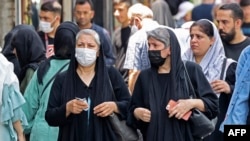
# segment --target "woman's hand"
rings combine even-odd
[[[87,101],[77,100],[79,99],[75,99],[68,101],[66,105],[66,117],[70,115],[71,113],[76,114],[80,114],[83,110],[88,108],[88,104]]]
[[[20,141],[25,141],[25,137],[23,132],[23,128],[20,120],[16,120],[18,121],[13,122],[13,126],[17,134],[17,140]]]
[[[134,116],[138,119],[139,119],[145,122],[150,122],[151,116],[151,111],[145,108],[135,108],[134,112]]]
[[[230,86],[229,85],[226,81],[222,80],[216,80],[211,82],[211,86],[215,93],[223,93],[221,92],[228,94],[232,93],[231,92]]]
[[[166,107],[167,111],[168,109],[169,115],[170,118],[174,116],[178,119],[184,118],[182,117],[193,108],[194,108],[192,102],[193,104],[193,99],[181,99],[183,100],[179,100],[173,104],[171,104],[172,107],[169,106],[171,105],[167,105]]]
[[[17,137],[17,141],[26,141],[25,136],[24,134],[18,134]]]
[[[113,112],[118,113],[119,113],[117,106],[115,102],[104,102],[100,104],[95,107],[94,108],[94,114],[98,115],[96,116],[105,117],[111,115]]]

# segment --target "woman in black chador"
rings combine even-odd
[[[127,106],[130,99],[130,95],[126,85],[120,73],[112,66],[108,67],[105,65],[102,47],[100,43],[100,37],[93,29],[83,29],[76,35],[76,41],[75,56],[72,56],[68,70],[58,75],[55,80],[52,86],[45,118],[50,126],[59,126],[59,132],[58,141],[116,141],[117,139],[108,120],[108,116],[115,112],[123,119],[127,119]]]
[[[184,64],[181,59],[181,53],[179,44],[175,35],[171,29],[163,27],[160,27],[148,32],[148,46],[149,44],[148,54],[151,64],[151,68],[141,72],[137,80],[129,107],[128,119],[127,123],[141,130],[144,141],[193,141],[197,140],[191,135],[190,125],[189,127],[188,121],[183,120],[184,115],[193,108],[196,108],[203,112],[207,117],[211,119],[217,116],[218,112],[218,99],[203,73],[200,66],[192,62],[186,62],[185,64],[189,75],[198,98],[190,99],[187,86],[185,83],[185,73]],[[176,106],[170,105],[168,104],[170,100],[176,101]]]

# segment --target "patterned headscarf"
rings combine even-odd
[[[204,73],[208,81],[211,82],[211,81],[220,79],[220,73],[221,75],[223,61],[225,57],[225,54],[223,44],[218,31],[216,27],[213,23],[208,20],[204,19],[198,21],[206,21],[213,25],[213,30],[214,36],[213,36],[215,41],[214,42],[208,50],[202,59],[199,65],[201,66]],[[191,48],[189,47],[182,57],[183,60],[188,60],[194,62],[195,62],[195,57]]]

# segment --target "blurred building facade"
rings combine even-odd
[[[0,0],[0,30],[0,46],[4,45],[3,44],[3,41],[4,37],[14,25],[15,23],[14,18],[15,20],[15,0]]]

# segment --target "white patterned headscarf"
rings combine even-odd
[[[14,73],[14,69],[13,64],[6,59],[3,55],[4,54],[0,53],[0,107],[2,104],[3,91],[3,87],[4,85],[8,85],[12,84],[13,85],[15,89],[19,90],[19,83],[18,79]]]
[[[202,59],[199,65],[201,66],[206,77],[209,82],[220,79],[220,75],[222,70],[222,66],[224,58],[226,58],[225,55],[223,44],[218,31],[215,25],[210,21],[205,19],[201,19],[207,21],[212,24],[213,28],[214,36],[214,42],[208,50],[205,55]],[[183,60],[187,60],[195,62],[195,58],[192,50],[190,49],[192,48],[189,47],[182,57]],[[225,71],[227,70],[226,68]],[[188,45],[190,46],[190,44]]]

